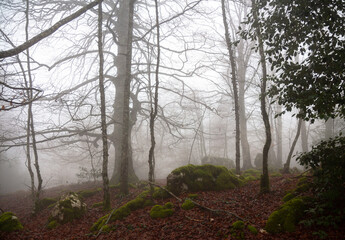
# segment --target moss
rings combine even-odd
[[[101,191],[97,189],[94,189],[90,190],[86,190],[78,191],[77,193],[80,197],[84,199],[92,196],[100,192]]]
[[[56,199],[50,198],[44,198],[42,199],[41,199],[35,202],[35,211],[40,211],[48,207],[50,207],[54,205],[57,201]]]
[[[169,202],[165,203],[164,207],[167,209],[172,209],[174,207],[173,203]]]
[[[259,179],[253,176],[246,176],[248,177],[244,177],[244,181],[247,182],[258,180]]]
[[[244,222],[242,221],[237,221],[232,224],[232,228],[238,230],[243,230],[245,226]]]
[[[193,199],[191,200],[198,199],[198,194],[188,194],[188,198]]]
[[[111,217],[111,221],[121,220],[128,216],[131,212],[131,210],[125,205],[123,206],[122,206],[114,211],[113,215]]]
[[[92,208],[96,208],[103,207],[103,202],[97,202],[98,203],[94,203],[92,206]]]
[[[242,174],[244,177],[252,176],[256,178],[257,179],[259,179],[261,174],[261,171],[256,169],[249,169],[245,170]]]
[[[234,188],[244,183],[230,171],[225,167],[221,166],[217,166],[206,164],[201,166],[189,165],[174,169],[170,175],[169,173],[167,187],[172,193],[178,194],[184,191],[189,191],[194,192],[199,191],[218,190],[222,190]]]
[[[308,178],[304,176],[304,177],[299,178],[298,183],[297,181],[297,186],[299,186],[308,182]]]
[[[255,235],[257,235],[258,234],[258,230],[253,226],[252,225],[248,225],[247,227],[249,231]]]
[[[98,231],[99,231],[102,226],[104,225],[107,220],[109,216],[109,214],[106,215],[98,219],[93,225],[90,230],[93,232]]]
[[[155,199],[164,199],[169,197],[169,194],[164,190],[158,187],[155,187],[154,190],[152,197]]]
[[[54,221],[50,221],[47,225],[47,228],[50,229],[50,230],[55,228],[59,225],[57,221],[56,220],[52,220]]]
[[[142,208],[145,202],[145,200],[143,198],[139,197],[136,198],[128,202],[125,206],[126,206],[132,211]]]
[[[4,213],[0,215],[0,231],[7,232],[11,232],[24,229],[18,218],[11,212],[4,212]]]
[[[165,206],[158,205],[154,205],[156,206],[153,206],[150,212],[151,219],[152,218],[154,219],[159,218],[163,218],[168,217],[174,214],[174,210],[170,208],[168,208],[164,205]]]
[[[283,202],[286,202],[292,199],[296,196],[294,193],[287,193],[283,198]]]
[[[281,177],[282,175],[282,174],[278,172],[274,172],[269,175],[272,177]]]
[[[311,188],[311,184],[309,183],[305,183],[298,185],[298,186],[295,190],[295,192],[300,193],[306,192]]]
[[[284,231],[291,232],[295,230],[295,224],[300,220],[302,216],[306,206],[305,201],[301,198],[294,198],[282,205],[281,208],[271,214],[266,224],[265,228],[268,232],[273,233],[286,232]]]
[[[182,205],[181,206],[182,209],[187,210],[193,209],[195,206],[195,205],[190,199],[186,199]]]
[[[102,229],[102,232],[108,233],[113,230],[113,226],[112,228],[111,226],[107,224],[108,225],[104,225]]]

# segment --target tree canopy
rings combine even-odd
[[[275,95],[278,99],[278,103],[284,105],[289,112],[295,107],[301,110],[298,115],[306,120],[323,119],[345,116],[345,20],[345,2],[341,0],[326,0],[322,1],[316,0],[294,0],[290,1],[276,0],[260,1],[258,8],[260,13],[259,23],[262,29],[262,36],[267,47],[266,51],[268,60],[271,64],[272,70],[276,69],[277,75],[273,79],[274,84],[270,90],[271,96]]]

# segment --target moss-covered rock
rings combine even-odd
[[[187,210],[193,209],[195,206],[195,205],[190,199],[186,199],[182,205],[181,206],[182,209]]]
[[[49,220],[49,222],[53,221],[57,221],[58,223],[63,224],[69,222],[70,222],[74,219],[79,218],[85,213],[86,209],[86,204],[82,202],[80,198],[76,193],[71,192],[61,197],[61,199],[57,202],[52,211]]]
[[[302,198],[293,198],[282,205],[278,210],[273,212],[270,216],[266,224],[265,229],[270,233],[289,232],[293,232],[295,229],[295,224],[297,224],[303,215],[304,212],[306,208],[306,203],[304,199]]]
[[[7,232],[11,232],[24,229],[18,218],[11,212],[4,212],[4,213],[0,215],[0,231]]]
[[[158,187],[155,187],[154,190],[152,197],[155,199],[164,199],[170,197],[170,195],[164,190]]]
[[[245,226],[244,222],[239,220],[240,221],[237,221],[232,224],[232,228],[238,230],[242,230],[246,227]]]
[[[174,212],[172,203],[168,203],[164,205],[157,205],[153,206],[151,210],[150,209],[150,214],[151,218],[155,219],[158,218],[163,218],[171,216]]]
[[[178,168],[174,170],[168,175],[167,180],[167,189],[176,194],[179,194],[184,191],[189,191],[193,192],[197,191],[214,190],[222,190],[234,188],[244,183],[230,171],[226,168],[221,166],[217,166],[205,164],[207,165],[200,165],[202,166],[189,165]]]
[[[77,192],[78,195],[83,199],[90,197],[96,194],[101,192],[103,190],[101,189],[93,189],[89,190],[82,190]]]
[[[228,158],[217,157],[211,156],[206,156],[201,159],[201,162],[203,165],[208,164],[219,166],[223,166],[229,169],[234,168],[235,168],[235,166],[234,161]]]

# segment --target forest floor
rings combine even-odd
[[[216,192],[197,192],[199,198],[195,201],[204,206],[213,209],[224,210],[231,214],[217,214],[197,207],[187,211],[181,209],[181,203],[174,198],[164,199],[156,203],[163,204],[169,201],[173,203],[175,212],[171,217],[160,219],[152,219],[149,215],[150,207],[134,211],[124,220],[113,222],[116,230],[109,233],[101,233],[97,239],[165,239],[235,239],[230,235],[231,226],[235,221],[239,220],[235,215],[245,219],[247,224],[254,226],[260,231],[256,236],[248,231],[244,231],[244,239],[319,239],[312,233],[318,230],[308,228],[298,225],[295,232],[291,233],[269,234],[262,230],[270,214],[282,204],[281,200],[288,190],[295,188],[297,179],[294,175],[285,175],[281,177],[271,177],[271,192],[266,194],[259,194],[259,181],[252,181],[239,188]],[[14,212],[23,224],[24,230],[12,233],[0,233],[0,239],[25,239],[29,240],[48,239],[96,239],[95,235],[90,235],[90,228],[98,219],[106,214],[101,208],[91,208],[93,204],[102,201],[102,192],[85,199],[88,209],[85,215],[81,218],[48,231],[46,227],[51,208],[46,209],[35,215],[31,215],[32,207],[29,192],[19,192],[4,196],[0,196],[0,209]],[[77,191],[87,189],[94,189],[101,184],[85,183],[81,184],[57,187],[44,190],[44,197],[57,197],[69,191]],[[142,190],[138,189],[131,189],[129,195],[123,197],[117,189],[111,189],[111,206],[116,208],[135,198]],[[342,229],[327,229],[328,239],[344,239],[345,233],[345,224]],[[180,195],[183,200],[188,194]],[[164,185],[164,180],[159,181]]]

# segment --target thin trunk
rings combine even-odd
[[[277,154],[277,161],[281,168],[282,164],[282,119],[281,115],[279,115],[276,119],[276,136]],[[278,114],[283,111],[281,105],[277,105],[276,112],[276,114]]]
[[[128,26],[128,37],[126,57],[126,73],[124,85],[123,116],[123,125],[122,138],[121,165],[120,188],[122,194],[128,194],[129,191],[128,180],[129,152],[130,148],[129,144],[130,138],[130,125],[129,120],[130,122],[129,113],[130,115],[129,104],[130,94],[131,72],[132,45],[133,31],[133,20],[134,4],[135,0],[129,0],[129,12],[128,19],[129,19]]]
[[[304,152],[308,152],[308,136],[306,128],[306,123],[304,120],[301,125],[301,141],[302,151]]]
[[[269,119],[267,112],[266,105],[265,97],[266,95],[267,73],[266,63],[263,44],[260,26],[258,20],[258,12],[256,2],[255,0],[252,0],[253,16],[255,28],[256,36],[258,42],[260,57],[260,61],[262,69],[262,72],[261,93],[260,99],[261,103],[261,112],[263,119],[264,125],[265,127],[266,141],[263,148],[263,173],[261,177],[260,190],[261,193],[269,192],[270,190],[268,170],[268,154],[271,143],[271,133]]]
[[[106,113],[105,99],[104,78],[103,70],[104,62],[103,50],[102,27],[102,2],[100,2],[98,6],[98,41],[99,63],[99,86],[101,105],[101,126],[102,132],[103,154],[102,174],[103,186],[103,210],[107,210],[111,208],[110,203],[109,182],[108,173],[108,149],[107,136]]]
[[[293,152],[299,137],[301,130],[301,126],[303,121],[301,117],[298,122],[297,132],[296,135],[294,139],[291,147],[285,164],[284,165],[283,173],[289,173],[290,171],[290,164]]]
[[[191,161],[191,157],[193,149],[194,144],[196,139],[198,135],[203,122],[203,119],[206,111],[206,107],[205,109],[202,116],[201,117],[199,124],[194,136],[191,147],[188,159],[188,163],[189,165]]]
[[[325,122],[325,140],[327,140],[333,137],[333,130],[334,120],[330,118]]]
[[[29,49],[26,49],[27,65],[28,76],[29,84],[28,96],[29,100],[28,117],[30,121],[29,120],[32,143],[32,147],[35,161],[34,162],[34,166],[36,171],[37,181],[37,190],[36,188],[34,199],[35,207],[34,211],[36,211],[36,203],[40,198],[40,194],[41,192],[43,179],[42,179],[40,171],[38,155],[36,140],[35,134],[34,123],[32,108],[32,104],[33,92],[32,88],[33,86],[33,82],[31,73],[30,60],[30,56]],[[26,41],[28,41],[29,37],[28,31],[29,23],[29,13],[28,15],[29,7],[29,0],[26,0],[26,12],[25,10],[26,18],[26,24],[25,28],[26,36]]]
[[[149,151],[149,161],[148,159],[149,167],[149,174],[148,178],[150,183],[154,182],[154,164],[155,166],[154,152],[156,143],[155,140],[155,131],[154,133],[155,120],[157,116],[158,108],[158,94],[159,80],[160,48],[160,35],[158,5],[157,0],[155,0],[156,25],[157,27],[157,60],[156,64],[155,81],[155,91],[154,102],[152,105],[152,97],[151,100],[150,125],[151,145],[151,147]],[[153,194],[153,192],[154,188],[152,184],[150,184],[151,194]],[[150,96],[152,96],[151,94],[150,92]]]
[[[236,64],[234,55],[232,47],[232,43],[230,39],[228,25],[226,17],[225,4],[225,0],[221,0],[222,8],[223,22],[225,30],[225,37],[229,56],[232,73],[232,84],[234,96],[235,110],[235,114],[236,136],[236,161],[235,159],[236,165],[236,174],[240,175],[240,132],[239,115],[240,109],[239,111],[238,90],[237,84],[236,69]]]

